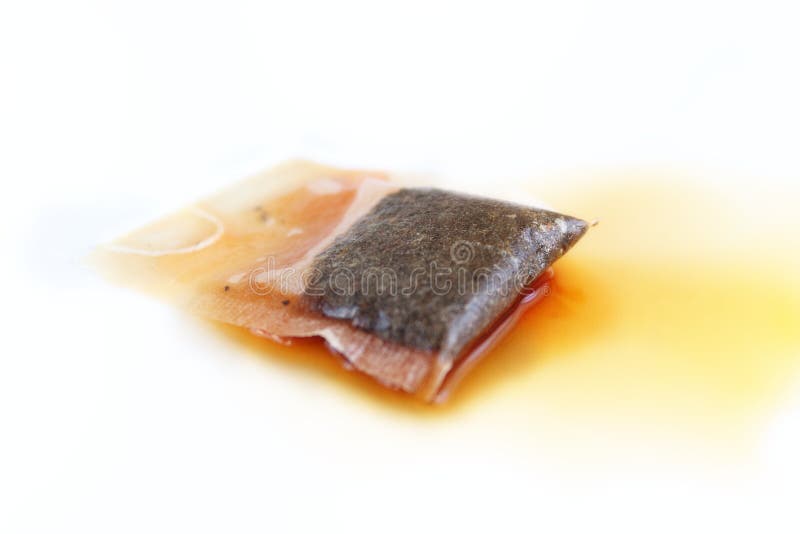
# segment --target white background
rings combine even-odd
[[[583,477],[537,461],[534,449],[523,461],[487,437],[478,443],[462,443],[458,432],[409,418],[387,419],[382,411],[340,399],[321,377],[294,374],[248,358],[220,358],[229,347],[161,304],[105,285],[79,261],[93,245],[281,159],[303,156],[334,164],[433,173],[465,180],[599,169],[668,165],[715,169],[718,176],[757,176],[793,195],[800,172],[800,11],[797,2],[749,1],[347,2],[0,1],[0,178],[2,185],[3,348],[0,358],[0,532],[121,532],[342,530],[364,531],[510,529],[525,531],[787,530],[797,528],[800,433],[800,403],[789,401],[762,435],[759,468],[747,476],[699,476],[692,466],[641,469],[623,462]]]

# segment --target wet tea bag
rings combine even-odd
[[[320,337],[351,366],[386,385],[431,400],[441,400],[464,373],[509,328],[522,311],[545,292],[549,267],[586,232],[585,221],[550,211],[434,189],[404,188],[391,182],[385,174],[367,171],[347,171],[305,162],[290,162],[250,179],[101,248],[93,256],[104,271],[119,281],[165,296],[201,316],[250,329],[253,333],[284,343],[296,337]]]

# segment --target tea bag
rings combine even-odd
[[[587,230],[585,221],[545,210],[434,189],[404,188],[391,182],[383,172],[342,170],[306,162],[289,162],[238,184],[218,194],[97,250],[94,256],[101,268],[113,278],[168,298],[201,316],[250,329],[255,334],[285,343],[296,337],[320,337],[349,365],[388,386],[431,400],[444,400],[448,391],[509,327],[524,309],[545,293],[549,266],[570,248]]]

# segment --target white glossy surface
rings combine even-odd
[[[315,2],[159,2],[5,2],[0,9],[0,145],[3,329],[0,365],[0,525],[1,532],[345,531],[486,530],[621,532],[796,531],[800,474],[798,394],[788,398],[760,436],[758,448],[744,465],[699,465],[692,451],[627,451],[580,464],[547,450],[520,449],[504,440],[503,421],[424,419],[375,407],[321,376],[233,351],[229,342],[155,300],[109,286],[80,263],[91,247],[286,157],[303,156],[334,164],[437,174],[445,186],[485,191],[487,175],[496,194],[515,197],[520,178],[634,167],[713,169],[696,175],[711,186],[734,190],[754,176],[781,195],[799,195],[800,88],[798,6],[792,1],[564,2]],[[622,440],[597,429],[596,448],[612,447]]]

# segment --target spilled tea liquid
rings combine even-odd
[[[705,447],[716,455],[745,453],[758,429],[781,398],[798,386],[800,359],[800,288],[795,275],[800,267],[800,224],[788,197],[768,191],[721,192],[723,188],[698,188],[667,174],[656,177],[631,173],[572,181],[531,181],[526,188],[557,209],[598,223],[570,253],[556,263],[551,293],[521,319],[512,332],[468,374],[445,405],[428,405],[383,388],[357,373],[346,372],[318,341],[301,340],[286,348],[231,327],[220,327],[231,339],[274,364],[339,384],[338,389],[391,418],[415,418],[437,431],[462,432],[467,440],[485,433],[513,448],[572,450],[587,459],[612,453],[622,444],[638,443],[679,454],[685,444],[694,452]]]

